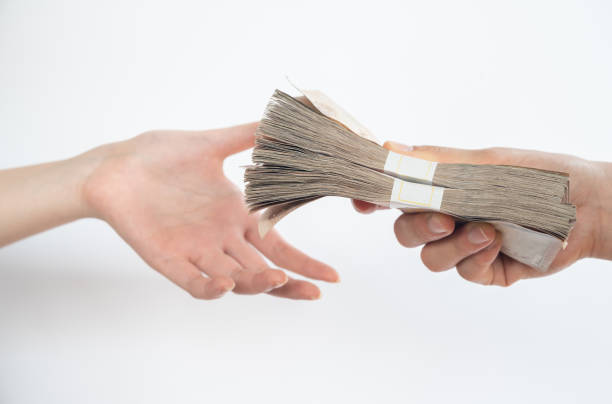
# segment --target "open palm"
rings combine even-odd
[[[248,214],[241,192],[223,175],[222,165],[224,157],[253,146],[256,123],[229,128],[202,132],[174,131],[158,131],[148,132],[130,140],[110,145],[112,151],[102,160],[84,185],[84,196],[94,215],[107,221],[128,244],[152,267],[197,298],[209,299],[219,297],[229,290],[242,294],[268,293],[276,296],[297,299],[317,299],[320,295],[319,288],[310,282],[289,278],[283,270],[269,268],[263,256],[278,266],[313,279],[337,282],[339,278],[332,268],[307,256],[287,243],[274,230],[261,240],[257,230],[257,216]]]

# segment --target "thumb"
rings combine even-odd
[[[402,154],[426,160],[444,163],[484,164],[507,164],[510,157],[510,153],[504,153],[504,150],[499,148],[491,149],[463,149],[435,146],[410,146],[391,141],[384,142],[384,147],[391,151]]]
[[[253,147],[255,142],[255,133],[258,123],[259,122],[253,122],[236,126],[213,130],[215,136],[214,137],[218,149],[222,154],[224,156],[228,156]]]

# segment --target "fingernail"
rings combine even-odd
[[[406,152],[410,152],[413,150],[413,146],[411,146],[396,142],[392,141],[387,141],[387,148],[390,149],[397,151]]]
[[[222,284],[219,288],[223,293],[230,291],[235,288],[235,283],[234,281],[230,279],[230,282],[232,283],[223,282],[226,284]]]
[[[432,214],[429,218],[427,223],[429,228],[432,233],[437,234],[444,233],[448,231],[444,224],[438,215],[434,214]]]
[[[264,291],[263,293],[266,293],[283,286],[288,282],[289,279],[286,275],[282,280],[273,282],[272,286]]]
[[[492,243],[483,250],[486,251],[492,250],[498,248],[500,243],[496,242],[494,242]]]
[[[309,297],[310,300],[317,300],[321,298],[321,291],[319,290],[316,294]]]
[[[481,244],[489,240],[489,238],[483,229],[483,227],[479,225],[475,225],[468,233],[468,240],[473,244]]]
[[[280,281],[275,283],[275,287],[279,287],[284,286],[289,280],[289,278],[290,277],[286,276]]]
[[[273,285],[274,286],[270,289],[274,289],[279,288],[283,286],[288,282],[289,278],[287,277],[286,276],[283,280],[275,282]]]
[[[223,284],[216,287],[216,292],[219,297],[224,295],[234,289],[235,285],[235,284],[232,280],[232,283],[228,285],[223,285]]]

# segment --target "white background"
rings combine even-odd
[[[363,217],[352,211],[348,201],[328,198],[300,210],[279,224],[283,234],[302,249],[339,269],[343,281],[338,285],[322,285],[323,298],[316,302],[285,301],[266,296],[230,296],[214,302],[195,301],[149,268],[102,221],[82,220],[0,249],[0,403],[226,403],[418,402],[423,403],[609,402],[612,365],[612,263],[587,259],[552,277],[521,282],[507,289],[468,284],[453,271],[433,275],[420,263],[418,251],[400,248],[391,232],[396,210]],[[322,89],[383,139],[462,147],[508,146],[570,153],[591,159],[612,160],[612,7],[608,1],[492,2],[420,1],[406,2],[254,2],[0,1],[0,168],[69,157],[101,143],[124,139],[153,128],[211,128],[258,120],[274,87],[286,89],[285,74],[304,86]],[[243,153],[226,161],[227,174],[238,183],[250,155]]]

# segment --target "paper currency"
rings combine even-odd
[[[260,220],[260,232],[262,236],[288,213],[322,196],[333,195],[365,200],[382,205],[407,209],[441,211],[464,221],[484,220],[493,224],[503,235],[502,253],[542,271],[548,268],[567,238],[575,217],[575,208],[567,203],[569,180],[566,174],[519,167],[486,165],[442,164],[417,159],[392,153],[382,148],[369,131],[320,91],[302,91],[305,97],[304,104],[277,90],[259,127],[257,142],[253,157],[257,165],[247,170],[247,201],[252,209],[267,207]]]

